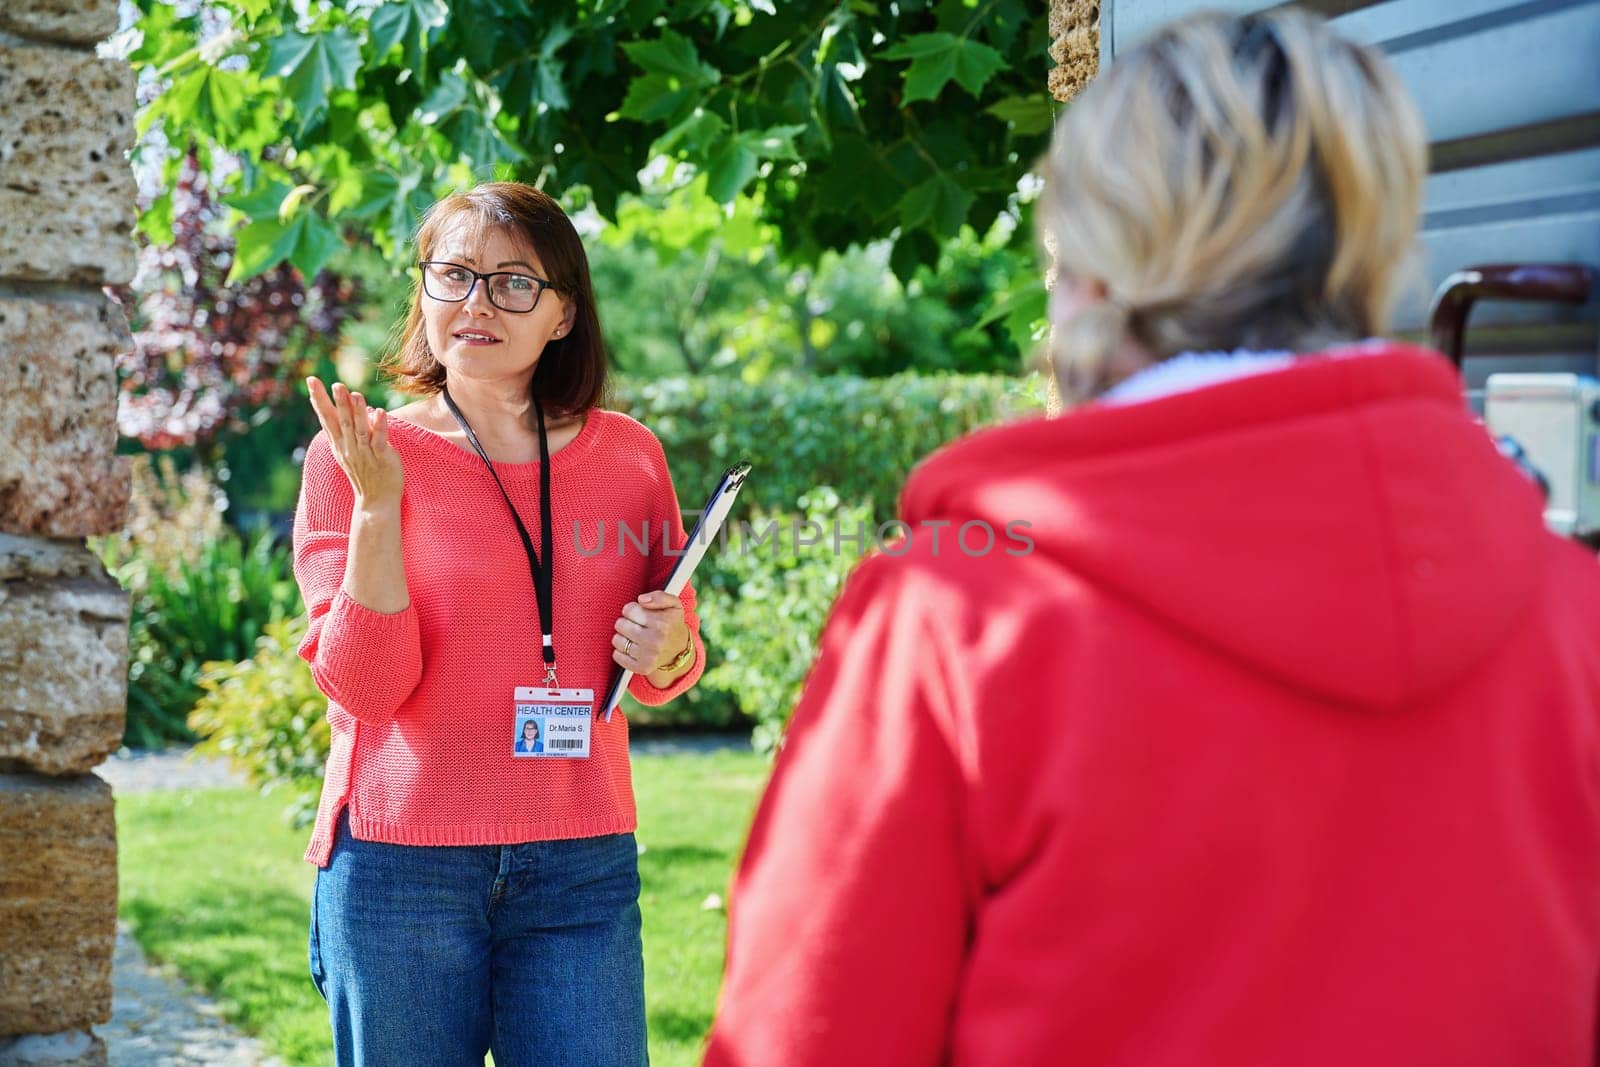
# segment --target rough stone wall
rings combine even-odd
[[[0,1015],[16,1034],[51,1034],[109,1021],[110,962],[115,940],[115,843],[111,788],[97,776],[0,775],[0,852],[8,857],[0,873],[0,938],[9,948],[0,959]]]
[[[134,76],[126,63],[98,58],[93,46],[118,29],[116,0],[0,0],[0,1063],[106,1064],[106,1049],[90,1028],[111,1018],[110,966],[115,937],[116,851],[111,790],[91,770],[118,746],[122,732],[127,652],[127,599],[84,545],[84,537],[116,531],[122,524],[129,492],[128,467],[115,458],[115,356],[131,344],[126,320],[100,286],[131,282],[134,266],[135,186],[126,156],[134,137]]]
[[[1048,28],[1051,40],[1050,57],[1056,65],[1048,74],[1048,90],[1060,102],[1067,103],[1098,73],[1100,44],[1100,3],[1096,0],[1051,0]]]
[[[1097,75],[1099,66],[1101,8],[1099,0],[1051,0],[1048,27],[1051,43],[1049,54],[1054,64],[1047,77],[1048,88],[1055,100],[1067,104]],[[1053,376],[1047,386],[1046,409],[1052,415],[1062,409],[1062,400]],[[1055,268],[1053,260],[1047,268],[1046,288],[1054,288]]]

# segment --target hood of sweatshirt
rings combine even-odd
[[[1458,681],[1508,635],[1530,603],[1552,542],[1544,530],[1539,492],[1497,449],[1465,407],[1458,377],[1444,358],[1424,349],[1392,344],[1301,357],[1288,367],[1162,398],[1120,406],[1103,405],[984,431],[933,454],[913,473],[901,500],[905,522],[986,520],[997,532],[1019,520],[1034,543],[1031,563],[1059,566],[1248,667],[1323,699],[1374,711],[1400,710]]]

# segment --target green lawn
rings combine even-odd
[[[150,957],[173,964],[189,981],[213,995],[233,1024],[260,1037],[290,1064],[318,1067],[332,1061],[325,1007],[311,984],[306,968],[306,935],[313,868],[300,860],[306,834],[284,824],[281,800],[241,789],[123,795],[117,798],[121,913]],[[702,756],[636,757],[635,781],[639,804],[646,985],[652,1064],[669,1065],[698,1063],[699,1048],[711,1020],[723,959],[725,914],[702,908],[709,894],[723,894],[768,767],[763,757],[740,752]]]

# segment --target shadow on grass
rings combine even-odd
[[[304,899],[292,893],[234,882],[212,882],[196,889],[182,903],[139,897],[124,900],[121,911],[141,945],[152,958],[175,965],[185,977],[218,998],[226,1015],[237,1018],[239,1005],[249,1002],[281,1003],[287,999],[321,1003],[310,980],[306,952],[310,910]],[[290,945],[298,946],[299,952],[289,952]]]
[[[725,850],[716,849],[698,845],[680,845],[650,846],[646,841],[646,850],[640,858],[641,868],[652,866],[671,866],[679,863],[710,862],[725,864],[730,858]]]
[[[711,1012],[684,1012],[672,1009],[658,1009],[648,1011],[648,1026],[651,1035],[661,1041],[690,1045],[697,1048],[704,1039],[711,1025],[712,1017]]]

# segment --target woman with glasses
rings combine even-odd
[[[490,1049],[498,1066],[646,1062],[635,813],[625,719],[598,706],[616,669],[636,672],[629,691],[644,704],[662,704],[694,685],[704,667],[692,588],[678,598],[661,591],[686,536],[660,442],[634,419],[602,408],[607,363],[585,253],[572,223],[550,197],[527,185],[493,182],[433,205],[416,235],[418,277],[398,349],[383,365],[412,403],[387,413],[340,384],[307,383],[322,430],[308,448],[295,527],[295,571],[311,620],[301,651],[327,698],[332,745],[307,859],[318,866],[310,933],[311,975],[329,1006],[340,1065],[480,1065]],[[517,723],[536,713],[544,724],[539,752],[517,751]],[[615,535],[618,523],[649,532],[647,552]],[[609,527],[618,550],[595,552]]]

